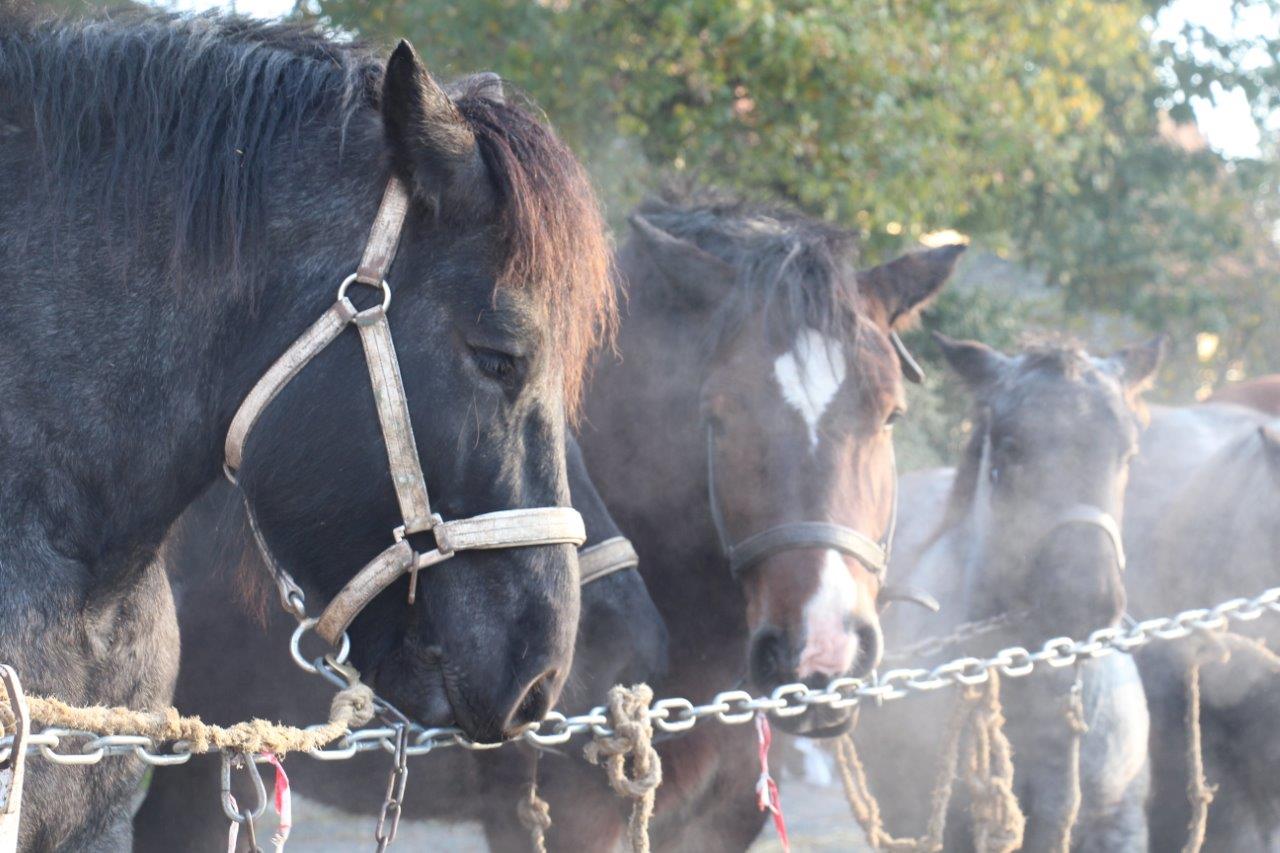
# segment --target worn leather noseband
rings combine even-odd
[[[1108,538],[1114,551],[1120,572],[1126,571],[1127,561],[1122,532],[1116,519],[1109,513],[1094,504],[1080,503],[1071,506],[1059,514],[1046,533],[1046,537],[1050,534],[1064,527],[1075,525],[1094,527],[1101,530]]]
[[[578,553],[580,584],[583,586],[617,572],[637,567],[639,563],[639,558],[632,543],[624,537],[616,536],[580,549]]]
[[[897,514],[897,502],[895,494],[890,520],[883,538],[877,541],[852,528],[829,522],[807,521],[782,523],[751,535],[736,544],[731,537],[719,502],[715,466],[715,436],[712,427],[708,425],[706,431],[707,478],[710,514],[723,552],[735,577],[739,577],[769,557],[788,551],[813,548],[831,549],[856,559],[883,584],[886,577]]]
[[[340,285],[335,303],[285,351],[253,387],[231,421],[225,445],[226,471],[233,483],[243,460],[244,445],[256,421],[279,392],[352,324],[360,335],[403,524],[392,531],[394,543],[358,572],[332,600],[316,622],[316,634],[336,646],[353,620],[381,591],[406,573],[410,574],[409,603],[415,601],[417,572],[468,550],[517,548],[559,544],[581,545],[586,539],[581,514],[567,506],[511,509],[447,521],[432,512],[424,474],[417,450],[406,395],[387,317],[392,295],[385,276],[393,261],[410,204],[409,190],[401,180],[393,176],[387,185],[358,269]],[[275,574],[285,608],[299,616],[302,600],[301,589],[271,555],[246,500],[256,543]],[[345,294],[353,283],[382,290],[382,304],[359,311]],[[429,532],[434,536],[436,548],[423,553],[416,552],[406,537]]]

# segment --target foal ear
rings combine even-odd
[[[952,244],[946,246],[910,253],[887,263],[857,273],[859,289],[882,305],[890,328],[900,328],[910,323],[915,316],[940,289],[952,273],[959,257],[968,248],[963,244]]]
[[[959,341],[935,331],[931,335],[940,348],[944,357],[950,366],[973,392],[981,391],[995,384],[1010,365],[1013,359],[979,341]]]
[[[1140,394],[1154,385],[1155,376],[1166,352],[1168,335],[1162,334],[1145,343],[1124,347],[1110,358],[1117,365],[1120,378],[1129,394]]]
[[[632,213],[629,219],[638,241],[681,298],[695,307],[715,307],[728,295],[735,279],[735,271],[733,266],[692,243],[659,228],[639,213]]]
[[[388,60],[383,83],[381,107],[386,136],[396,170],[408,178],[417,198],[437,203],[443,195],[459,198],[474,198],[479,185],[487,188],[486,172],[474,134],[450,97],[430,75],[409,43],[402,39]]]

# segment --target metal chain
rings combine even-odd
[[[867,678],[841,677],[820,690],[798,683],[786,684],[759,698],[739,689],[720,692],[708,703],[697,705],[682,696],[657,700],[647,713],[657,730],[668,733],[687,731],[709,716],[728,724],[748,724],[758,710],[784,718],[803,714],[813,707],[852,708],[868,698],[878,703],[949,686],[982,684],[995,669],[1008,678],[1024,677],[1045,666],[1056,669],[1119,652],[1126,653],[1157,640],[1176,640],[1197,632],[1223,631],[1232,622],[1249,622],[1267,613],[1280,614],[1280,587],[1272,587],[1253,597],[1231,599],[1211,608],[1198,608],[1129,625],[1099,629],[1081,641],[1062,636],[1048,640],[1036,652],[1020,646],[1002,649],[989,658],[961,657],[931,668],[894,668]],[[180,764],[190,759],[190,746],[181,742],[162,747],[148,738],[128,735],[99,736],[89,732],[47,729],[28,738],[31,752],[57,764],[91,764],[109,755],[133,755],[149,764]],[[393,725],[355,730],[328,747],[308,751],[319,760],[344,760],[362,752],[381,749],[396,755],[398,732],[405,727],[405,757],[420,756],[440,747],[457,746],[472,750],[494,749],[502,743],[475,743],[458,728],[423,728],[409,723],[393,706],[378,700],[379,712],[396,718]],[[554,711],[519,737],[535,747],[556,747],[583,733],[612,735],[603,705],[583,715],[569,717]],[[0,738],[0,763],[7,759],[11,737]],[[328,672],[322,660],[315,665],[323,677],[342,678]],[[78,749],[70,742],[86,737]]]
[[[408,727],[400,724],[395,730],[395,743],[393,767],[388,779],[387,790],[374,834],[378,853],[383,853],[395,839],[402,812],[402,804],[408,773],[407,765]]]

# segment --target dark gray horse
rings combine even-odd
[[[163,562],[170,571],[184,643],[175,703],[180,710],[219,724],[257,717],[303,723],[325,719],[332,691],[294,665],[287,648],[294,622],[282,612],[238,605],[227,593],[228,588],[255,589],[268,574],[251,543],[238,502],[219,486],[189,509],[163,548]],[[666,663],[666,631],[638,573],[633,566],[585,584],[574,663],[560,708],[569,713],[581,713],[600,701],[611,684],[649,681],[661,675]],[[508,747],[493,753],[446,749],[411,762],[406,819],[481,820],[496,849],[518,849],[527,842],[528,832],[517,820],[516,804],[533,775],[529,752]],[[219,805],[217,759],[194,759],[185,766],[157,769],[134,826],[138,850],[226,850],[227,821]],[[354,814],[369,814],[372,828],[385,792],[388,758],[384,755],[363,755],[335,766],[304,757],[286,762],[296,791]],[[620,535],[588,475],[575,442],[568,449],[570,487],[574,505],[585,518],[589,547]],[[606,785],[602,770],[585,764],[577,743],[541,757],[537,773],[542,787]]]
[[[1129,578],[1130,608],[1139,618],[1162,616],[1252,594],[1280,583],[1280,422],[1252,409],[1225,404],[1155,410],[1134,468],[1127,500],[1126,541],[1133,559]],[[1209,810],[1205,851],[1280,850],[1280,789],[1275,770],[1280,761],[1280,741],[1274,726],[1280,715],[1280,676],[1274,658],[1246,645],[1234,646],[1228,663],[1203,665],[1201,722],[1206,779],[1218,788]],[[1185,842],[1191,814],[1187,794],[1186,727],[1188,663],[1195,652],[1186,643],[1146,649],[1138,658],[1151,709],[1154,782],[1150,812],[1153,850],[1177,849]],[[1234,623],[1233,630],[1276,647],[1280,634],[1274,615],[1250,624]]]
[[[334,301],[339,282],[355,270],[385,188],[395,176],[411,193],[398,254],[388,275],[396,299],[388,314],[434,510],[451,519],[499,509],[568,504],[563,435],[589,349],[613,310],[606,244],[593,195],[579,165],[549,131],[521,109],[473,97],[447,98],[404,43],[385,65],[364,49],[305,29],[230,18],[131,14],[83,23],[39,23],[4,5],[0,19],[0,270],[10,282],[0,317],[0,659],[18,668],[30,691],[80,703],[157,708],[169,704],[177,658],[171,597],[153,557],[170,524],[219,474],[230,419],[254,382]],[[416,606],[406,606],[406,579],[390,586],[351,626],[352,658],[372,685],[424,724],[457,723],[476,739],[501,738],[554,703],[569,671],[580,601],[571,546],[467,553],[423,573]],[[358,334],[348,329],[289,384],[256,424],[242,462],[240,484],[276,557],[324,599],[385,547],[401,520]],[[30,764],[21,832],[24,850],[124,849],[130,841],[130,802],[143,768],[133,759],[111,759],[89,769]]]
[[[1014,644],[1034,648],[1055,635],[1081,636],[1119,621],[1125,602],[1117,527],[1129,461],[1136,449],[1141,418],[1138,395],[1154,374],[1160,354],[1160,343],[1128,349],[1106,360],[1071,347],[1050,344],[1009,357],[977,343],[938,338],[945,357],[976,397],[972,435],[958,472],[926,472],[903,477],[900,537],[891,570],[901,581],[930,591],[943,605],[939,615],[893,610],[885,618],[889,649],[948,634],[962,624],[1006,614],[1021,614],[1001,630],[943,649],[943,658],[986,653]],[[1080,665],[1084,719],[1089,728],[1080,745],[1080,814],[1069,839],[1074,850],[1143,850],[1146,844],[1147,712],[1133,659],[1114,655]],[[1005,728],[1014,749],[1016,793],[1027,818],[1024,850],[1054,850],[1073,803],[1066,708],[1077,674],[1069,669],[1041,671],[1025,679],[1004,681]],[[919,733],[945,731],[953,694],[910,696],[882,712],[867,708],[856,733],[891,831],[900,835],[923,831],[940,737],[920,738]],[[965,814],[953,807],[948,822],[948,849],[965,849],[970,843]],[[894,660],[893,666],[927,666],[930,661]]]

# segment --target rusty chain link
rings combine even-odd
[[[888,701],[953,685],[984,684],[993,670],[1011,678],[1024,677],[1045,666],[1056,669],[1118,652],[1124,653],[1152,642],[1182,639],[1193,633],[1225,630],[1231,622],[1251,622],[1266,613],[1280,614],[1280,587],[1272,587],[1253,597],[1234,598],[1210,608],[1198,608],[1121,627],[1100,628],[1081,641],[1066,637],[1051,638],[1034,651],[1018,646],[1002,649],[990,657],[962,657],[928,668],[894,668],[869,678],[840,677],[821,690],[797,683],[781,685],[766,696],[754,697],[740,689],[723,691],[701,706],[678,696],[655,701],[647,713],[655,728],[667,734],[691,730],[701,720],[713,717],[728,725],[749,722],[757,710],[783,717],[801,715],[814,706],[850,709],[864,700]],[[191,758],[189,743],[156,744],[149,738],[130,735],[108,735],[51,728],[29,736],[29,752],[57,764],[93,764],[108,756],[131,755],[150,765],[181,764]],[[378,710],[395,725],[357,729],[327,747],[308,751],[313,758],[327,761],[348,759],[361,752],[380,750],[397,755],[397,729],[405,727],[404,757],[415,757],[443,747],[458,746],[471,750],[494,749],[502,743],[475,743],[457,728],[424,728],[411,723],[391,705],[378,699]],[[553,711],[518,737],[535,747],[555,747],[580,734],[612,735],[603,706],[582,715],[569,716]],[[322,661],[315,661],[319,674],[345,686],[340,675],[330,675]],[[0,762],[7,760],[11,737],[0,738]]]

